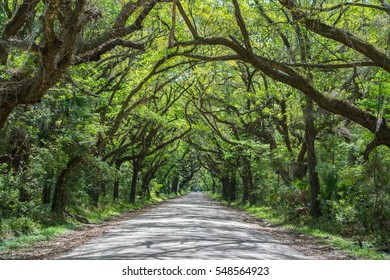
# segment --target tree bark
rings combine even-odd
[[[117,177],[114,182],[113,191],[113,199],[114,201],[118,201],[119,199],[119,180]]]
[[[146,173],[142,181],[142,185],[141,187],[142,193],[145,199],[150,199],[151,196],[150,191],[149,185],[153,177],[149,177]]]
[[[137,186],[138,176],[141,169],[142,163],[142,159],[137,158],[133,160],[133,171],[131,185],[130,193],[129,202],[134,204],[136,200],[136,196]]]
[[[91,196],[91,200],[94,207],[98,207],[100,196],[100,187],[99,185],[101,184],[97,184],[97,186],[93,186],[90,194]]]
[[[172,192],[176,194],[178,193],[178,190],[179,178],[180,177],[176,176],[172,179]]]
[[[114,201],[118,201],[119,197],[119,178],[115,178],[113,189],[113,199]],[[115,162],[115,168],[117,172],[119,172],[121,167],[121,161],[117,160]]]
[[[229,199],[229,177],[226,175],[222,175],[222,177],[220,178],[222,186],[222,199],[228,201]]]
[[[244,188],[242,202],[245,203],[249,201],[250,205],[254,205],[255,203],[254,186],[252,172],[250,164],[250,160],[247,157],[243,156],[241,160],[242,160],[243,168],[243,172],[242,177]]]
[[[320,199],[319,201],[320,187],[319,177],[316,170],[317,162],[315,147],[315,143],[316,131],[314,124],[314,103],[310,98],[306,98],[306,102],[304,110],[305,122],[305,140],[307,152],[307,160],[308,166],[309,178],[311,197],[311,215],[315,217],[320,217]]]
[[[44,1],[43,11],[39,19],[35,16],[36,22],[40,23],[39,29],[41,30],[38,35],[27,34],[21,39],[13,40],[21,29],[26,23],[40,1],[36,0],[25,0],[19,6],[13,17],[8,22],[1,26],[0,59],[0,65],[6,65],[10,49],[20,49],[27,52],[36,58],[34,69],[26,68],[22,69],[23,75],[19,77],[14,77],[10,80],[0,80],[0,128],[3,127],[11,112],[20,104],[34,104],[40,101],[48,89],[58,83],[71,66],[93,60],[99,60],[101,56],[117,46],[139,49],[144,49],[141,45],[126,41],[121,39],[142,28],[142,23],[159,0],[147,1],[126,1],[113,25],[105,29],[101,36],[96,37],[87,42],[82,40],[83,30],[90,19],[86,10],[87,1],[83,0],[75,1],[75,5],[70,5],[70,1]],[[142,10],[131,25],[127,25],[128,20],[142,6]],[[30,40],[34,43],[24,43]]]
[[[62,171],[58,179],[57,178],[57,183],[55,187],[53,199],[51,209],[52,212],[61,213],[61,215],[65,208],[68,201],[67,190],[67,184],[66,186],[67,179],[69,175],[77,166],[81,161],[81,157],[75,157],[71,159],[68,162],[67,166]]]
[[[194,41],[186,42],[181,42],[174,44],[177,46],[209,46],[214,45],[227,47],[233,51],[238,55],[237,59],[252,65],[255,68],[274,80],[290,86],[300,91],[305,95],[312,99],[319,107],[338,115],[342,116],[359,124],[375,134],[376,144],[390,146],[390,128],[387,124],[386,120],[379,121],[379,119],[370,113],[361,109],[354,105],[346,101],[329,97],[321,92],[306,78],[298,73],[293,69],[283,64],[255,54],[249,51],[236,42],[223,37],[207,38],[196,37]],[[208,62],[209,57],[198,56],[197,58]]]
[[[237,196],[236,195],[237,180],[236,175],[236,169],[234,168],[235,169],[230,172],[229,180],[229,184],[228,189],[229,189],[228,198],[230,202],[232,202],[236,201]]]
[[[307,173],[307,168],[308,170],[307,163],[306,161],[305,163],[306,146],[306,142],[303,142],[299,153],[297,159],[297,161],[292,163],[293,175],[295,179],[297,179],[302,180]]]
[[[9,38],[16,35],[21,28],[25,25],[28,18],[38,4],[40,0],[24,0],[22,4],[19,7],[14,15],[7,23],[4,27],[3,31],[1,34],[1,38],[4,39]],[[6,65],[7,63],[9,51],[4,46],[0,45],[0,65]]]
[[[42,191],[42,204],[45,205],[49,205],[51,201],[51,186],[49,184],[45,183],[45,184]]]
[[[382,68],[388,72],[390,72],[390,58],[386,54],[377,49],[372,45],[348,32],[348,31],[331,26],[324,23],[318,18],[313,19],[309,15],[304,12],[300,8],[295,0],[279,0],[282,6],[288,9],[291,13],[294,20],[302,22],[306,28],[313,32],[322,36],[336,41],[364,55],[372,60],[375,64],[377,66]]]

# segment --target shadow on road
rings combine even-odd
[[[159,259],[163,260],[172,259],[262,259],[309,259],[306,256],[267,235],[260,232],[251,224],[243,222],[235,213],[212,201],[203,194],[199,193],[191,193],[183,197],[168,202],[121,224],[122,225],[110,231],[63,256],[59,259],[96,259],[129,260]]]

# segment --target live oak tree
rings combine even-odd
[[[267,40],[262,44],[261,32],[254,32],[257,25],[251,19],[249,29],[242,15],[241,9],[243,5],[249,13],[256,9],[256,5],[263,9],[259,1],[252,5],[244,4],[240,5],[238,1],[232,1],[233,7],[229,7],[229,3],[225,4],[230,9],[236,21],[235,34],[229,34],[225,36],[208,36],[209,31],[198,29],[197,24],[204,25],[201,21],[212,20],[199,17],[198,22],[192,22],[188,14],[178,0],[177,5],[193,40],[179,40],[174,46],[188,47],[193,46],[199,47],[206,46],[212,46],[226,53],[221,56],[211,56],[207,53],[190,54],[191,57],[206,61],[240,60],[250,65],[276,81],[286,84],[300,91],[316,103],[319,107],[349,119],[363,126],[373,133],[375,138],[367,148],[367,154],[374,147],[380,145],[390,146],[390,130],[385,119],[380,118],[353,104],[344,100],[335,98],[324,92],[305,74],[295,68],[301,66],[313,68],[326,68],[330,69],[347,68],[355,68],[368,65],[377,67],[389,72],[389,59],[384,52],[380,51],[373,45],[359,38],[344,30],[325,24],[319,19],[313,19],[318,13],[301,12],[301,10],[311,8],[306,6],[301,7],[294,1],[280,1],[281,14],[287,24],[294,26],[291,22],[296,22],[307,29],[306,33],[312,31],[324,37],[332,39],[343,46],[347,47],[352,54],[362,55],[365,61],[350,61],[341,64],[331,63],[319,63],[315,61],[306,65],[303,61],[295,67],[288,62],[270,58],[266,56],[264,50],[267,46]],[[276,32],[283,34],[282,38],[288,38],[281,29],[277,28]],[[370,7],[383,13],[386,8]],[[262,52],[256,52],[260,47],[264,47]],[[257,18],[260,22],[268,19]],[[225,34],[230,31],[222,30]],[[317,11],[315,6],[312,11]],[[340,12],[341,18],[344,12]],[[275,6],[274,2],[269,5]],[[299,37],[294,39],[299,41]],[[299,53],[299,48],[295,51]],[[325,48],[322,52],[327,51]]]
[[[290,219],[298,219],[309,212],[342,230],[344,234],[375,235],[376,241],[386,235],[384,226],[390,218],[388,173],[390,169],[388,120],[390,116],[389,83],[389,5],[387,1],[270,1],[250,0],[202,1],[198,0],[152,1],[54,1],[0,1],[0,16],[0,214],[7,223],[5,228],[0,220],[0,238],[8,224],[16,227],[14,220],[27,218],[34,222],[51,223],[52,219],[82,213],[141,202],[159,196],[197,189],[209,191],[228,201],[267,207]]]
[[[142,29],[142,23],[157,3],[162,1],[155,0],[147,1],[127,1],[120,7],[111,6],[111,10],[105,6],[106,2],[57,0],[50,1],[26,0],[24,1],[12,1],[13,5],[8,1],[2,1],[1,5],[2,11],[7,17],[1,17],[0,63],[3,67],[0,82],[0,127],[2,127],[13,109],[21,104],[33,104],[40,101],[48,89],[54,86],[69,69],[72,65],[99,60],[101,56],[118,46],[144,50],[144,42],[133,42],[130,37],[134,33]],[[16,52],[23,56],[24,60],[18,63],[9,60],[10,52]]]
[[[239,60],[251,65],[255,69],[276,81],[286,84],[298,90],[307,96],[305,112],[306,112],[306,148],[308,152],[308,161],[310,180],[312,188],[312,214],[319,217],[319,208],[318,197],[320,188],[318,175],[315,170],[316,162],[314,147],[315,130],[313,120],[313,101],[321,108],[352,120],[366,128],[374,134],[374,140],[367,145],[366,158],[375,146],[382,145],[390,146],[390,130],[385,119],[381,116],[376,116],[359,107],[344,100],[335,98],[326,93],[322,92],[313,80],[315,76],[309,69],[319,67],[337,68],[365,66],[370,65],[389,71],[389,59],[385,52],[378,50],[375,46],[336,26],[343,16],[344,11],[340,12],[339,18],[331,25],[324,23],[320,16],[321,12],[337,9],[338,8],[318,8],[315,1],[311,6],[303,4],[301,6],[295,1],[280,1],[282,15],[288,26],[285,31],[276,25],[274,20],[268,15],[264,8],[265,4],[259,2],[240,4],[238,0],[233,0],[232,5],[226,4],[226,8],[231,10],[236,22],[235,34],[230,34],[223,29],[222,36],[207,36],[214,33],[199,29],[197,25],[202,25],[202,20],[209,21],[214,19],[204,18],[200,14],[197,20],[191,20],[186,11],[180,2],[174,3],[178,8],[193,40],[178,40],[174,45],[180,47],[193,47],[212,46],[217,50],[223,51],[227,54],[219,56],[213,56],[201,50],[196,53],[192,53],[187,56],[205,61],[214,61]],[[367,61],[348,61],[348,63],[319,65],[317,61],[308,63],[308,45],[307,38],[310,31],[339,43],[364,57]],[[268,47],[267,40],[261,41],[263,36],[257,25],[263,20],[271,26],[276,26],[275,31],[281,39],[283,49],[301,54],[298,64],[296,57],[287,54],[284,59],[268,57],[275,52],[275,44],[271,46],[271,52],[266,56],[264,50]],[[247,14],[254,15],[253,10],[258,9],[257,24],[253,19],[245,21],[241,11],[244,6]],[[286,33],[287,29],[295,31],[295,50]],[[369,8],[383,12],[388,10],[384,1],[380,7],[368,5]],[[305,66],[305,72],[295,70],[293,66]],[[189,7],[192,19],[194,13],[193,9]],[[264,51],[256,51],[260,47]],[[272,2],[268,5],[276,6]],[[228,18],[230,26],[232,21]],[[220,19],[215,19],[216,23]]]

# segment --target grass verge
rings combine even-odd
[[[89,208],[71,208],[69,209],[71,213],[79,215],[86,218],[92,223],[101,223],[107,220],[120,215],[126,212],[133,210],[137,210],[145,207],[149,205],[163,201],[169,199],[177,197],[179,195],[165,195],[165,194],[158,197],[154,196],[148,200],[138,200],[135,204],[127,203],[120,203],[100,205],[99,207]]]
[[[41,241],[45,241],[50,239],[67,233],[79,227],[79,225],[70,223],[64,225],[52,226],[39,229],[32,233],[28,235],[21,235],[13,238],[7,239],[1,242],[0,243],[0,253],[5,254],[10,251],[23,249],[33,245]]]

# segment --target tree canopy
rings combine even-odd
[[[0,2],[0,213],[8,221],[27,216],[36,221],[51,215],[60,216],[68,209],[76,212],[86,208],[124,202],[132,203],[164,194],[178,193],[187,189],[207,191],[220,194],[226,201],[279,208],[294,219],[305,213],[343,226],[346,232],[387,236],[390,223],[390,126],[390,4],[385,0],[327,1],[317,0],[217,0],[81,0],[12,0]]]

